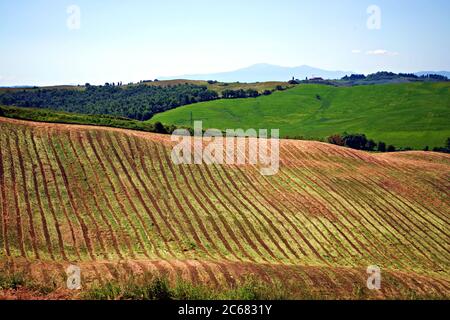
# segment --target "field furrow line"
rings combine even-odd
[[[25,131],[22,131],[22,135],[24,138],[24,152],[27,156],[31,165],[31,172],[36,201],[37,201],[37,205],[40,215],[42,227],[47,248],[49,254],[52,260],[55,260],[55,256],[53,252],[53,248],[45,214],[42,204],[41,197],[39,190],[39,186],[37,180],[37,173],[35,169],[35,166],[32,160],[29,143]],[[25,167],[24,169],[23,158],[21,161],[21,169],[23,177],[23,181],[24,189],[27,188],[26,184]],[[31,220],[32,212],[31,207],[28,198],[28,191],[24,192],[27,205],[27,209],[29,212],[30,218]],[[16,134],[16,143],[19,154],[21,153],[19,145],[18,137]],[[36,258],[39,259],[39,257]]]
[[[226,206],[223,206],[223,202],[213,193],[209,196],[205,194],[205,193],[200,186],[190,166],[187,166],[187,169],[198,191],[214,210],[217,214],[218,219],[221,221],[222,225],[225,230],[227,234],[232,240],[239,250],[245,257],[251,261],[255,261],[247,252],[244,248],[239,240],[237,239],[236,234],[231,228],[231,227],[227,220],[224,218],[219,209],[213,202],[210,197],[213,197],[218,200],[227,211],[231,214],[231,213]],[[205,181],[204,181],[207,186],[209,190],[211,190],[209,184]],[[201,171],[201,167],[199,165],[197,171],[199,172]],[[242,258],[237,258],[238,260],[242,260]],[[202,176],[203,180],[204,178],[203,174]],[[235,222],[235,219],[232,220]],[[233,254],[236,256],[236,253]]]
[[[80,146],[81,144],[84,151],[85,150],[87,158],[91,165],[93,166],[93,162],[87,154],[86,148],[87,144],[91,149],[94,154],[97,161],[101,168],[103,173],[106,178],[114,196],[117,204],[119,207],[128,224],[132,229],[135,236],[144,255],[149,258],[147,251],[143,241],[139,234],[139,232],[136,227],[126,209],[121,201],[118,196],[118,192],[112,181],[110,177],[107,169],[102,159],[89,134],[86,134],[88,142],[85,147],[83,140],[79,135]],[[131,249],[131,245],[127,239],[129,238],[125,234],[124,228],[123,230],[123,238],[126,239],[127,244],[130,249],[130,253],[133,258],[135,254],[133,249]],[[104,196],[109,209],[113,212],[112,205],[107,197],[105,192],[103,191]],[[112,170],[115,176],[118,177],[117,173],[112,166]],[[95,167],[92,168],[94,172],[96,172]],[[105,159],[109,156],[105,155]],[[117,218],[118,222],[121,220]]]
[[[301,202],[300,202],[305,209],[305,218],[311,222],[320,236],[327,241],[330,246],[338,247],[346,252],[349,256],[345,256],[341,251],[340,254],[346,261],[349,257],[353,257],[354,255],[346,245],[344,244],[346,239],[341,237],[338,238],[336,234],[332,231],[331,227],[339,234],[341,233],[336,229],[339,227],[332,223],[328,227],[320,217],[314,220],[314,214],[309,220],[306,215],[311,209]],[[292,178],[296,176],[292,171],[287,169],[288,166],[286,166],[279,171],[279,176],[283,181],[291,186],[292,190],[301,194],[303,193],[314,199],[314,195],[309,192],[305,187],[298,183]],[[328,215],[332,215],[328,208],[324,208],[320,206],[314,202],[309,203],[324,216],[327,221],[329,220]],[[291,163],[285,159],[282,159],[281,162],[283,165],[287,162]],[[312,223],[315,220],[319,225]],[[289,171],[289,174],[284,171]],[[335,242],[331,242],[332,239]],[[340,246],[336,246],[337,243]],[[326,209],[326,212],[323,211]],[[329,234],[329,237],[326,235]]]
[[[341,216],[345,216],[327,199],[319,192],[315,186],[318,184],[314,183],[309,176],[309,179],[302,176],[295,170],[292,170],[286,165],[285,170],[290,172],[293,176],[301,181],[312,190],[315,192],[315,195],[310,191],[293,179],[290,180],[297,186],[301,188],[308,194],[314,198],[322,199],[322,202],[327,203],[329,207],[337,211]],[[341,226],[345,229],[346,233],[338,227],[334,226],[342,238],[346,240],[346,241],[355,252],[360,255],[363,255],[359,248],[350,240],[350,236],[355,240],[362,249],[367,250],[367,248],[357,239],[355,237],[346,224],[341,223]],[[332,217],[335,221],[339,221],[338,217],[330,209],[328,212]],[[281,149],[290,153],[286,148]],[[349,252],[350,256],[352,254]]]
[[[241,215],[240,211],[227,195],[223,191],[217,184],[216,179],[212,177],[207,165],[203,166],[198,170],[203,181],[210,187],[209,181],[211,182],[215,189],[217,193],[214,193],[217,200],[221,203],[222,207],[226,208],[229,213],[233,216],[233,220],[238,229],[252,250],[262,259],[266,262],[268,262],[257,246],[253,241],[246,231],[244,227],[241,223],[236,217],[236,214],[224,203],[224,199],[228,203],[234,208],[235,212],[237,212]],[[202,167],[208,176],[209,179],[206,178],[203,172]],[[244,252],[246,250],[242,249]]]
[[[279,219],[257,196],[253,191],[259,191],[254,188],[250,188],[240,179],[235,180],[231,178],[227,170],[223,170],[225,174],[233,186],[239,191],[236,181],[240,182],[240,184],[247,192],[241,189],[240,194],[247,202],[250,206],[254,208],[271,228],[281,241],[287,249],[296,259],[301,259],[297,251],[293,249],[285,237],[282,233],[268,216],[259,207],[259,205],[265,209],[274,219],[280,227],[282,227],[290,238],[290,239],[295,241],[303,256],[308,256],[301,246],[292,235],[292,234],[287,228]],[[287,254],[281,247],[278,242],[279,241],[274,241],[277,248],[285,255],[287,259],[292,260]],[[245,178],[245,174],[243,174],[237,166],[230,166],[241,173]],[[246,194],[252,197],[256,202],[250,200],[250,199]],[[227,149],[226,152],[232,152]],[[266,226],[262,225],[264,228]]]
[[[388,215],[383,214],[385,211],[385,209],[380,209],[377,213],[384,217],[384,221],[388,223],[396,232],[402,235],[404,239],[405,239],[423,255],[430,261],[432,262],[425,253],[425,252],[416,246],[415,242],[408,239],[408,237],[405,237],[405,234],[410,234],[408,225],[405,230],[402,225],[398,223],[398,219],[392,223],[385,219],[393,219]],[[366,189],[370,192],[374,192],[374,193],[378,194],[376,187],[368,189],[367,185],[363,184],[353,177],[349,176],[348,178],[353,181],[361,187],[353,191],[359,193],[361,193],[361,189]],[[385,208],[390,211],[389,208],[389,203],[385,199],[385,195],[380,195],[377,199],[385,201],[387,205]],[[395,207],[394,214],[399,213],[402,217],[404,216],[403,212]],[[395,226],[396,224],[404,230],[403,234]],[[419,244],[422,239],[419,236],[418,240]],[[425,247],[424,247],[426,252],[430,248]],[[372,205],[366,201],[365,201],[370,207]],[[400,221],[403,222],[403,220],[400,216]],[[373,186],[378,186],[375,182]],[[402,242],[397,238],[400,244]],[[378,204],[374,202],[374,204],[378,206]],[[366,219],[365,215],[361,215]],[[335,165],[340,166],[339,163]],[[365,199],[363,196],[361,199]],[[373,182],[372,180],[369,181]]]
[[[8,202],[6,197],[5,186],[4,168],[3,163],[3,148],[4,144],[2,139],[3,135],[1,133],[0,138],[0,199],[2,203],[1,211],[2,217],[2,228],[3,248],[4,252],[7,257],[10,257],[11,255],[8,237],[9,217],[9,213],[7,207]]]
[[[91,220],[90,221],[97,237],[96,243],[100,245],[100,250],[99,254],[103,255],[108,261],[109,257],[109,251],[104,242],[99,224],[102,220],[95,218],[93,214],[94,210],[90,204],[88,204],[87,194],[80,184],[80,180],[77,176],[78,172],[75,167],[76,161],[73,161],[73,157],[70,157],[68,151],[66,150],[67,142],[63,143],[61,139],[61,135],[58,135],[55,139],[50,141],[50,143],[53,147],[58,142],[58,147],[62,152],[64,159],[62,162],[67,164],[68,170],[66,170],[69,181],[73,181],[73,189],[72,193],[79,201],[84,210],[84,215],[87,221]],[[93,246],[95,249],[95,242]]]
[[[114,174],[116,176],[121,188],[127,199],[136,217],[140,223],[143,236],[148,240],[153,247],[157,256],[161,258],[155,244],[151,238],[147,233],[145,224],[139,212],[135,206],[133,201],[128,191],[128,189],[120,178],[120,176],[113,162],[105,148],[99,137],[96,137],[96,140],[99,145],[99,149],[100,151],[108,163]],[[102,163],[102,167],[105,168],[102,160],[104,158],[99,156],[99,152],[95,146],[90,132],[87,132],[88,141],[90,146],[94,151],[99,162]],[[136,228],[133,228],[144,253],[142,254],[149,258],[146,247],[143,241],[139,235]],[[128,216],[128,211],[125,209],[122,211]],[[119,204],[121,200],[117,199]],[[105,173],[107,172],[105,169]],[[113,193],[117,194],[116,192]]]
[[[89,230],[84,220],[81,216],[81,211],[80,211],[73,195],[72,191],[70,187],[70,183],[64,168],[57,151],[54,146],[52,142],[52,137],[50,131],[48,133],[48,146],[51,150],[56,161],[60,173],[63,180],[63,183],[68,196],[71,209],[80,225],[85,243],[88,250],[89,255],[92,260],[96,261],[96,256],[89,233]]]
[[[162,163],[158,152],[156,149],[157,160],[153,161],[153,157],[149,157],[152,170],[157,173],[158,171],[156,166],[159,166],[160,175],[156,175],[159,182],[160,182],[161,188],[166,189],[168,193],[172,198],[176,206],[184,221],[184,225],[186,226],[194,240],[197,247],[204,253],[211,258],[213,258],[209,252],[205,247],[202,242],[192,222],[187,213],[179,201],[173,190],[172,185],[169,181]],[[153,154],[153,147],[150,147],[150,143],[145,144],[145,149],[148,154]],[[185,239],[189,239],[188,232],[184,231],[183,224],[179,224],[185,233]],[[173,210],[174,213],[178,210]],[[174,214],[174,218],[176,217]]]
[[[210,200],[208,196],[206,196],[199,186],[195,178],[191,179],[197,189],[195,191],[192,186],[192,183],[188,182],[187,176],[182,165],[179,166],[179,168],[182,177],[188,190],[189,190],[194,198],[206,214],[207,214],[213,228],[218,237],[230,254],[231,254],[238,260],[242,260],[231,246],[227,239],[228,236],[234,241],[234,236],[227,232],[227,237],[225,237],[220,228],[217,224],[215,218],[209,213],[209,209],[205,206],[203,202],[198,196],[196,192],[198,192],[209,205],[217,214],[217,216],[224,226],[228,225],[228,223],[224,223],[223,218],[221,214]],[[192,176],[192,173],[190,167],[188,169]],[[227,230],[226,226],[224,230]]]
[[[117,225],[119,230],[115,232],[120,234],[119,236],[123,241],[128,249],[130,254],[132,258],[135,258],[134,250],[133,250],[123,224],[121,220],[113,208],[111,203],[109,199],[106,194],[105,190],[100,181],[99,175],[94,165],[87,152],[81,136],[78,132],[75,138],[83,152],[84,157],[88,163],[95,179],[95,188],[100,191],[102,197],[109,211],[113,218],[114,223]],[[110,180],[105,168],[103,166],[103,172],[108,179],[108,181],[113,192],[115,195],[115,190]],[[121,253],[118,255],[123,259],[126,257]],[[126,214],[122,212],[124,217],[126,217]],[[116,239],[118,246],[120,242]],[[119,201],[116,197],[116,201],[119,202]],[[121,248],[116,248],[119,249],[119,253]]]
[[[290,212],[292,218],[290,218],[285,214],[281,208],[279,210],[286,220],[289,220],[297,234],[315,256],[321,260],[326,264],[329,264],[317,250],[315,246],[311,242],[305,235],[303,231],[299,229],[295,222],[301,225],[304,223],[297,217],[298,212],[308,221],[308,223],[312,224],[303,213],[296,203],[292,201],[281,192],[277,186],[276,187],[277,182],[271,180],[266,177],[262,178],[256,174],[252,176],[254,180],[259,186],[260,184],[267,194],[273,194],[274,191],[279,196],[289,203],[293,208],[290,208],[285,204],[280,201],[278,206],[285,208],[286,212]],[[308,234],[326,255],[334,259],[333,255],[327,249],[307,227],[305,233],[309,233]],[[266,182],[270,187],[270,188],[266,186]],[[263,181],[257,181],[261,178]],[[292,210],[294,208],[299,211]],[[268,199],[266,200],[272,202],[272,201]]]
[[[73,247],[77,256],[81,261],[81,256],[79,250],[79,245],[78,245],[74,227],[70,218],[67,210],[62,199],[62,195],[56,177],[55,171],[52,166],[49,158],[48,149],[44,148],[45,152],[43,152],[46,158],[45,159],[50,167],[50,170],[57,196],[57,199],[61,208],[69,226],[71,235],[72,243],[72,249]],[[31,132],[31,141],[41,167],[42,172],[45,172],[41,159],[40,159],[35,136],[33,132]],[[50,207],[52,212],[55,213],[55,223],[57,223],[56,215],[49,191],[47,184],[48,183],[44,183],[45,187],[44,187],[48,201]],[[58,236],[62,236],[61,232]],[[43,177],[46,175],[43,173]],[[58,204],[55,205],[58,207]],[[62,239],[61,242],[62,245]]]
[[[419,230],[424,234],[422,235],[417,234],[416,240],[423,245],[426,253],[430,249],[421,242],[423,241],[428,242],[427,232],[420,226],[415,223],[405,212],[404,208],[397,206],[396,201],[388,202],[386,199],[391,197],[403,203],[403,200],[398,198],[385,188],[371,178],[366,176],[366,179],[370,181],[375,186],[381,187],[387,194],[383,194],[376,188],[371,188],[370,191],[375,193],[378,195],[378,199],[386,203],[386,208],[391,208],[395,210],[391,211],[400,219],[399,221],[405,224],[405,228],[400,224],[396,223],[404,230],[405,234],[411,234],[409,231],[412,224],[413,230]],[[367,186],[359,181],[353,177],[348,177],[353,181],[357,183],[361,188],[369,190]],[[448,252],[448,249],[443,248],[441,244],[437,242],[432,238],[433,242]],[[424,252],[416,247],[414,243],[408,240],[411,244],[423,254],[425,254]],[[421,226],[428,227],[427,225],[423,225]],[[406,222],[403,222],[405,218]]]
[[[351,210],[347,210],[354,220],[359,222],[359,229],[352,222],[352,226],[357,230],[366,230],[368,234],[381,234],[387,241],[391,241],[371,220],[352,203],[352,201],[359,204],[359,201],[351,193],[347,193],[343,188],[339,188],[339,183],[330,184],[327,180],[332,180],[332,177],[328,177],[322,174],[318,169],[316,174],[309,168],[305,167],[305,170],[311,173],[311,176],[316,176],[321,185],[333,192],[329,194],[335,199],[337,203],[341,204],[342,208],[346,208],[348,209],[353,208],[354,214]],[[377,248],[377,251],[387,258],[386,261],[393,261],[396,263],[400,263],[397,258],[392,252],[388,251],[389,257],[385,256],[384,252],[380,252],[379,248],[384,248],[384,244],[377,236],[372,238],[377,242],[376,244],[368,238],[362,233],[364,237],[371,247]],[[300,149],[296,148],[297,152],[292,154],[295,156],[303,157],[305,155]],[[309,157],[313,159],[314,163],[318,163],[316,157]],[[367,226],[368,223],[373,229],[371,231]],[[400,242],[398,238],[393,235],[396,240]],[[367,223],[361,223],[361,219]],[[346,197],[342,197],[341,195],[346,195]],[[368,202],[366,205],[371,206]],[[318,183],[315,179],[314,183]],[[376,233],[372,232],[374,229]]]
[[[243,201],[236,197],[239,201],[251,214],[258,222],[260,227],[262,228],[265,234],[275,246],[282,255],[288,260],[292,262],[291,258],[281,246],[278,240],[276,240],[268,228],[271,228],[284,245],[288,248],[289,251],[293,252],[295,257],[299,258],[293,249],[287,244],[287,240],[283,237],[280,231],[266,215],[246,196],[242,189],[238,186],[234,180],[227,171],[222,168],[222,171],[227,180],[225,183],[228,184],[228,183],[236,190],[235,192],[241,196],[259,215],[265,222],[265,224],[261,221],[257,214],[254,213]],[[214,164],[214,168],[219,172],[218,167],[221,167]]]
[[[171,160],[168,156],[166,151],[163,146],[161,151],[158,144],[153,144],[159,157],[161,153],[162,153],[173,179],[175,183],[175,187],[179,190],[183,198],[193,215],[196,219],[200,228],[208,242],[222,259],[226,259],[226,258],[221,251],[217,245],[213,240],[197,210],[193,206],[193,205],[189,199],[187,198],[185,190],[189,191],[195,201],[191,201],[197,203],[203,211],[203,216],[207,216],[211,217],[208,210],[204,206],[193,191],[191,185],[187,181],[184,171],[182,173],[180,170],[181,175],[186,183],[185,189],[179,184],[178,178],[180,175],[176,174]],[[217,227],[214,220],[212,218],[210,221],[213,228],[217,235],[225,245],[226,240],[221,234]]]
[[[93,189],[89,183],[89,177],[86,170],[85,166],[82,162],[80,157],[75,147],[70,134],[67,136],[69,143],[70,149],[75,156],[81,169],[89,191],[90,195],[92,195],[96,209],[100,214],[101,218],[106,226],[111,236],[113,244],[114,249],[119,258],[122,259],[124,258],[120,250],[118,241],[113,228],[112,228],[111,224],[108,220],[108,218],[104,212],[101,208],[99,201],[98,196],[94,189]],[[92,217],[95,222],[96,218]],[[98,231],[98,226],[96,226],[96,227]]]
[[[38,248],[38,240],[36,235],[34,218],[30,203],[30,198],[27,183],[26,170],[25,170],[23,154],[19,144],[19,138],[16,132],[14,132],[14,136],[15,146],[17,153],[17,157],[19,161],[19,172],[17,173],[21,178],[22,189],[25,204],[25,208],[28,216],[29,234],[30,234],[31,242],[35,258],[39,260],[40,256]],[[54,257],[51,247],[47,242],[47,248],[53,260]],[[34,167],[33,169],[33,176],[35,179]],[[39,209],[42,210],[41,206]],[[44,219],[45,222],[45,216]]]
[[[14,206],[16,217],[16,225],[18,240],[17,238],[19,248],[21,253],[22,257],[27,258],[25,247],[25,241],[23,233],[23,228],[20,209],[19,208],[19,202],[16,181],[16,170],[14,162],[13,153],[11,147],[10,137],[7,137],[7,151],[9,155],[10,163],[10,172],[12,188]]]
[[[266,197],[260,190],[261,189],[265,190],[269,194],[274,191],[268,189],[265,184],[258,181],[258,185],[255,184],[239,166],[236,166],[239,171],[244,178],[251,187],[250,190],[253,190],[273,208],[292,228],[296,233],[294,236],[288,228],[284,228],[286,232],[292,240],[294,240],[300,250],[304,256],[308,256],[305,250],[297,240],[296,236],[300,236],[300,237],[312,253],[323,262],[327,264],[326,261],[304,236],[303,234],[293,222],[274,202]],[[285,226],[285,224],[273,214],[274,218],[277,220],[280,225]],[[258,175],[258,173],[254,174],[248,173],[256,180],[255,175]],[[264,205],[268,211],[272,211]],[[281,204],[278,205],[281,206]]]
[[[159,216],[162,222],[164,220],[164,216],[162,211],[160,207],[145,183],[142,179],[137,169],[136,164],[129,156],[124,146],[118,137],[114,135],[119,148],[125,159],[125,160],[133,170],[132,171],[136,177],[139,183],[144,189],[146,194]],[[164,234],[158,222],[156,217],[147,205],[145,200],[134,181],[130,180],[132,179],[131,174],[126,174],[129,178],[132,186],[135,191],[152,223],[156,228],[157,233],[159,234],[166,247],[167,251],[173,256],[176,257],[169,245],[167,238]],[[107,138],[113,147],[113,142],[110,136],[108,134]]]
[[[254,217],[260,227],[264,229],[265,233],[276,246],[277,242],[273,238],[258,217],[253,214],[248,206],[236,195],[240,193],[239,189],[234,186],[235,190],[236,191],[232,191],[230,185],[232,185],[229,180],[225,180],[217,166],[215,165],[210,166],[214,168],[217,175],[222,182],[222,184],[238,202],[242,207]],[[254,236],[256,240],[261,246],[274,260],[278,260],[271,248],[267,244],[261,237],[260,233],[255,229],[254,224],[250,221],[245,213],[236,207],[235,207],[234,203],[230,201],[233,205],[242,218],[246,225]],[[209,171],[208,166],[204,166],[208,173]],[[210,175],[210,176],[213,181],[212,175]],[[279,252],[283,252],[282,250]]]
[[[216,254],[223,258],[222,254],[212,240],[207,230],[197,212],[191,205],[189,200],[184,193],[183,189],[180,188],[177,181],[173,171],[171,171],[173,180],[175,182],[175,186],[181,195],[183,199],[185,204],[187,205],[200,229],[201,234],[205,239],[209,245],[213,247]],[[157,143],[152,142],[150,145],[155,154],[159,164],[161,172],[172,195],[179,209],[183,212],[188,222],[189,220],[189,216],[180,203],[173,189],[166,171],[164,167],[164,162],[161,157],[159,148]],[[206,254],[213,258],[210,254],[208,250],[200,243]],[[197,233],[192,229],[193,235],[195,237],[197,237]],[[169,169],[170,172],[170,163],[165,162]]]
[[[438,227],[434,225],[434,223],[429,221],[414,208],[404,200],[395,195],[391,195],[399,200],[399,204],[406,206],[410,210],[414,212],[423,219],[428,222],[432,225],[442,233],[449,237],[449,235]],[[448,226],[447,218],[445,215],[441,216],[436,212],[434,212],[426,208],[421,204],[419,203],[412,197],[410,201],[415,203],[419,206],[421,211],[425,210],[435,219],[437,219]],[[400,172],[405,174],[411,177],[417,177],[417,172],[413,170],[403,167],[396,165],[392,162],[386,165],[396,169]],[[385,167],[381,167],[377,169],[377,174],[382,176],[387,179],[392,179],[383,172],[387,168]],[[346,154],[350,151],[345,150],[341,150],[337,153],[342,154]],[[377,184],[388,193],[390,192],[381,184]],[[367,178],[371,180],[370,176]]]
[[[186,255],[183,251],[183,245],[178,233],[181,232],[181,238],[188,239],[187,233],[182,224],[179,220],[177,215],[176,215],[165,197],[161,197],[164,204],[167,210],[166,212],[166,216],[161,216],[161,219],[165,222],[166,226],[170,231],[171,235],[175,238],[175,242],[180,250],[186,258]],[[139,155],[139,159],[142,170],[147,179],[149,180],[154,190],[164,190],[165,186],[161,182],[159,178],[157,179],[161,185],[158,185],[157,181],[153,179],[150,173],[149,168],[146,163],[144,157],[144,147],[140,146],[140,141],[133,139],[133,141]],[[174,220],[174,225],[179,228],[179,232],[175,231],[173,224],[169,221],[169,217]],[[129,144],[129,148],[132,149],[130,139],[127,140]],[[153,167],[151,169],[156,172]],[[169,213],[173,213],[173,214],[169,216]]]
[[[264,188],[267,192],[267,194],[271,194],[274,190],[269,190],[265,182],[266,182],[273,188],[278,192],[278,194],[294,206],[294,207],[301,212],[297,205],[276,188],[274,183],[267,177],[262,178],[262,175],[253,172],[247,177],[243,171],[241,170],[239,166],[236,166],[244,175],[247,181],[254,186],[254,183],[249,180],[255,181]],[[292,225],[294,229],[314,254],[320,258],[323,262],[328,263],[323,259],[322,255],[318,253],[315,247],[311,245],[309,241],[298,228],[283,212],[283,210],[280,210],[275,206],[271,204],[284,218],[289,223]],[[312,237],[326,253],[328,256],[333,257],[324,246],[317,239],[312,232],[307,229]],[[244,156],[245,160],[250,163],[255,172],[259,170],[256,165],[252,164],[252,163],[246,153],[242,153],[242,151],[238,149],[238,153]],[[284,204],[280,202],[283,207],[291,212],[296,221],[302,224],[302,222],[297,218],[296,213],[291,210]],[[257,188],[255,188],[258,192],[260,194],[264,197],[267,202],[272,203],[272,202],[260,193]],[[312,222],[304,215],[303,215],[306,220],[310,223]],[[246,145],[248,145],[250,141],[246,140]],[[280,178],[280,175],[277,175],[277,178]],[[264,181],[259,182],[261,178]],[[319,229],[315,229],[320,233]],[[278,181],[278,185],[282,188],[280,185]],[[323,225],[325,228],[327,227]],[[326,237],[323,238],[327,239]]]
[[[336,194],[346,196],[344,199],[348,205],[354,209],[358,213],[360,217],[359,219],[355,217],[356,221],[362,219],[376,231],[376,233],[374,233],[367,228],[364,228],[371,234],[378,234],[382,235],[384,239],[390,243],[391,241],[384,232],[379,229],[380,227],[385,228],[385,222],[398,233],[398,229],[392,224],[384,219],[384,209],[380,209],[377,204],[378,210],[373,207],[372,202],[376,205],[374,201],[366,201],[363,193],[358,187],[350,192],[350,186],[346,186],[341,188],[339,183],[332,178],[328,177],[324,174],[319,174],[323,177],[322,181],[326,186]],[[352,200],[354,203],[358,203],[361,207],[368,208],[374,213],[370,219],[351,202],[346,199]],[[389,229],[389,232],[396,242],[401,243],[403,242],[396,236],[396,233]],[[402,252],[403,256],[412,262],[414,261],[409,256],[409,255]],[[375,238],[381,247],[385,247],[384,242]],[[320,162],[321,158],[311,157],[315,162]],[[373,192],[373,189],[368,189],[368,193]],[[399,262],[394,254],[394,261]],[[328,178],[332,183],[327,182]],[[375,223],[375,222],[379,224],[379,228]],[[297,151],[301,153],[301,149]],[[365,226],[365,222],[361,225]],[[334,165],[339,166],[339,163]],[[358,193],[359,197],[355,196]]]

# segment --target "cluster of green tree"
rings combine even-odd
[[[167,87],[140,85],[122,87],[109,84],[102,86],[93,86],[87,84],[85,90],[45,89],[10,91],[0,94],[0,104],[24,107],[42,108],[83,114],[112,115],[143,121],[150,119],[154,114],[184,105],[198,102],[214,100],[218,98],[217,92],[208,90],[206,86],[202,86],[191,84],[181,84]]]
[[[349,76],[348,75],[344,76],[341,80],[349,81],[362,80],[366,79],[366,76],[363,74],[353,74]]]
[[[245,98],[253,97],[257,97],[260,96],[259,92],[256,90],[252,89],[242,90],[244,89],[235,90],[227,89],[222,92],[222,97],[226,99]]]
[[[448,81],[448,78],[444,76],[436,74],[429,74],[420,76],[410,73],[398,73],[398,74],[391,72],[382,71],[382,72],[373,73],[366,76],[362,74],[353,74],[349,76],[345,76],[340,80],[349,81],[355,81],[359,80],[374,81],[388,80],[401,79],[401,78],[406,79],[429,80],[442,81]]]
[[[339,134],[335,134],[327,138],[327,141],[332,144],[343,146],[358,150],[370,151],[387,152],[392,152],[399,151],[395,146],[391,145],[387,146],[385,142],[380,141],[378,143],[371,139],[368,139],[365,134],[352,134],[344,133],[343,135]],[[406,148],[405,151],[412,148]]]
[[[227,89],[222,92],[222,98],[226,99],[247,98],[253,98],[257,97],[261,95],[257,90],[253,89],[249,89],[245,90],[242,89],[236,90]],[[272,93],[273,92],[269,90],[265,90],[263,94],[268,95]]]

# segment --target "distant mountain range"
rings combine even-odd
[[[266,64],[256,64],[249,67],[233,71],[220,73],[208,74],[182,75],[171,77],[161,77],[160,80],[184,79],[191,80],[215,80],[223,82],[253,82],[276,81],[286,81],[293,78],[302,80],[306,78],[319,77],[326,79],[339,79],[346,75],[349,75],[353,72],[345,71],[328,71],[304,65],[297,67],[288,67]]]
[[[268,64],[257,64],[244,68],[233,71],[208,74],[195,74],[181,75],[169,77],[161,77],[157,79],[164,80],[182,79],[191,80],[216,80],[222,82],[254,82],[277,81],[287,81],[293,78],[303,80],[307,77],[309,78],[320,77],[324,79],[338,79],[355,72],[347,71],[332,71],[320,69],[305,65],[294,67],[286,67]],[[450,72],[446,71],[421,71],[414,74],[419,76],[429,74],[438,74],[450,78]]]

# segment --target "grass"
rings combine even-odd
[[[149,121],[153,123],[157,121],[178,126],[190,126],[190,117],[192,112],[194,120],[202,120],[205,128],[215,128],[223,130],[230,128],[251,128],[280,129],[280,137],[300,137],[322,139],[336,133],[364,133],[370,138],[400,147],[410,147],[422,150],[425,146],[440,147],[450,135],[450,83],[446,83],[415,83],[343,87],[336,87],[321,85],[301,85],[286,91],[273,93],[272,95],[249,99],[219,100],[180,107],[157,115]]]
[[[124,283],[115,281],[107,283],[103,285],[94,287],[84,292],[83,298],[90,300],[280,300],[293,299],[296,294],[287,290],[281,283],[276,281],[270,284],[251,276],[246,277],[239,285],[229,288],[213,288],[203,284],[194,284],[179,278],[172,282],[166,277],[162,276],[154,277],[151,275],[145,275],[143,279],[139,280],[131,279]]]
[[[39,283],[23,273],[19,272],[10,272],[0,271],[0,290],[18,290],[23,288],[31,291],[41,295],[45,295],[50,293],[54,291],[56,287],[55,283],[49,283],[45,284]]]

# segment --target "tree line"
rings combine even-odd
[[[154,114],[188,104],[219,99],[217,92],[210,90],[205,86],[190,84],[181,84],[165,87],[144,85],[144,84],[123,87],[107,84],[103,86],[92,86],[86,83],[85,90],[55,89],[41,89],[10,91],[0,94],[0,104],[22,107],[42,108],[84,114],[98,114],[119,116],[142,121],[149,120]]]
[[[345,133],[343,134],[335,134],[327,138],[327,140],[329,143],[354,149],[359,150],[369,151],[388,152],[394,152],[398,149],[393,145],[386,145],[386,143],[381,141],[377,143],[372,139],[368,139],[365,134],[353,134]],[[409,147],[405,149],[410,149]]]
[[[336,134],[332,135],[327,138],[327,142],[333,144],[350,148],[358,150],[369,151],[388,152],[405,151],[414,150],[409,147],[402,148],[398,148],[393,145],[388,145],[384,142],[380,141],[376,142],[372,139],[368,139],[365,134],[353,134],[345,133],[343,134]],[[447,138],[446,142],[444,147],[436,147],[431,150],[437,152],[450,153],[450,138]],[[423,150],[426,151],[430,151],[430,149],[427,145]]]

